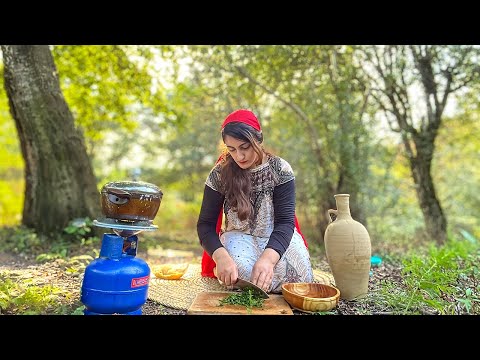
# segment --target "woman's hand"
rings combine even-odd
[[[214,273],[217,278],[228,287],[233,286],[237,280],[238,276],[238,271],[237,267],[235,263],[227,251],[224,247],[220,247],[212,253],[212,258],[216,264],[216,268],[214,269]]]
[[[251,282],[258,286],[266,291],[269,291],[273,280],[274,268],[276,264],[280,258],[279,254],[274,250],[267,247],[262,254],[253,267],[252,272],[251,278]]]

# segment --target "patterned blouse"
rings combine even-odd
[[[252,191],[250,200],[253,206],[254,213],[252,218],[242,221],[237,217],[237,212],[233,210],[226,199],[224,203],[225,225],[224,232],[233,231],[240,231],[255,236],[268,238],[272,234],[274,223],[274,207],[273,200],[274,188],[295,179],[293,171],[290,165],[286,160],[274,155],[267,155],[267,161],[264,163],[250,170],[252,178]],[[220,181],[220,175],[221,163],[218,163],[211,171],[206,181],[207,186],[225,196],[225,192]],[[292,198],[294,202],[294,193]]]

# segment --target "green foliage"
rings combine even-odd
[[[34,230],[21,226],[17,227],[6,227],[0,228],[0,242],[2,246],[3,251],[16,253],[33,252],[40,250],[42,246],[44,240],[34,232]]]
[[[60,78],[62,91],[78,124],[82,126],[88,138],[94,140],[102,139],[105,130],[109,130],[113,127],[121,127],[131,130],[137,125],[134,119],[138,113],[136,107],[141,106],[157,108],[158,104],[151,90],[152,86],[152,79],[147,70],[148,62],[134,61],[140,55],[145,56],[144,61],[152,57],[146,49],[134,46],[98,45],[94,46],[90,45],[55,45],[52,50]]]
[[[142,245],[147,248],[159,244],[184,249],[200,249],[195,229],[205,178],[217,158],[220,140],[219,125],[227,113],[238,107],[250,107],[260,116],[265,135],[265,146],[288,160],[296,172],[297,192],[297,211],[303,215],[302,230],[308,237],[312,256],[323,256],[318,225],[325,212],[324,204],[332,199],[342,170],[355,181],[347,186],[367,217],[365,224],[371,236],[373,251],[379,251],[386,262],[396,263],[408,253],[404,263],[404,279],[401,288],[386,280],[382,288],[357,304],[361,307],[364,301],[375,301],[396,313],[421,313],[426,312],[479,314],[479,294],[478,241],[449,241],[443,248],[425,247],[432,240],[424,237],[424,223],[404,149],[392,140],[391,134],[372,130],[377,121],[375,108],[368,106],[364,117],[360,117],[363,90],[360,84],[362,72],[355,68],[352,48],[348,46],[132,46],[103,45],[97,46],[62,46],[52,46],[63,92],[78,125],[84,129],[99,188],[108,181],[131,178],[130,170],[136,166],[142,169],[141,179],[159,185],[165,194],[155,222],[160,230],[142,235]],[[19,254],[34,254],[38,262],[61,261],[67,274],[80,274],[86,265],[98,255],[98,238],[88,236],[92,225],[90,218],[70,223],[61,239],[42,238],[20,225],[24,196],[24,162],[3,85],[3,70],[0,65],[0,216],[0,242],[3,251]],[[480,178],[478,163],[480,123],[479,119],[478,82],[473,82],[459,100],[459,111],[455,117],[446,117],[438,134],[432,166],[432,174],[439,198],[449,222],[449,233],[459,236],[464,230],[474,239],[480,239],[480,197],[477,189]],[[41,290],[31,286],[29,295],[20,296],[23,302],[32,302],[32,309],[40,309],[35,300],[59,295],[52,289]],[[0,292],[0,307],[13,306],[11,293]],[[323,165],[313,149],[319,147]],[[452,54],[452,59],[462,55],[460,51]],[[82,313],[82,307],[78,307],[73,313]],[[192,72],[184,72],[190,64]],[[17,294],[28,291],[26,286]]]
[[[238,107],[249,107],[259,116],[265,136],[264,146],[289,161],[296,175],[298,207],[309,226],[317,228],[325,224],[324,214],[333,199],[334,191],[354,193],[358,200],[353,204],[359,212],[363,209],[362,202],[370,198],[363,193],[369,178],[368,156],[371,150],[369,141],[372,133],[369,129],[370,124],[360,114],[368,114],[370,109],[362,113],[364,105],[363,89],[359,81],[363,72],[355,67],[352,48],[345,46],[256,46],[245,46],[193,46],[186,49],[187,56],[193,59],[191,77],[183,82],[191,87],[192,83],[202,91],[195,95],[204,98],[219,115],[208,118],[203,124],[216,124],[217,128],[227,113]],[[212,132],[202,137],[211,139],[196,148],[207,154],[210,146],[210,154],[218,154],[218,150],[212,153],[212,144],[218,144],[218,132]],[[204,167],[202,162],[194,168],[199,172],[198,179],[204,179],[212,165],[212,160]],[[185,173],[191,176],[192,168],[185,162],[176,163],[176,174]],[[205,105],[194,98],[189,107],[195,113],[205,113]],[[312,242],[320,242],[323,236],[316,231],[305,230]],[[190,119],[191,127],[195,133],[197,116]],[[184,152],[175,147],[175,152]],[[190,153],[187,145],[185,154]],[[216,98],[215,102],[211,100],[212,95]]]
[[[8,273],[2,272],[0,275],[0,309],[2,313],[7,312],[12,314],[35,315],[48,313],[55,314],[65,314],[67,310],[62,304],[62,299],[66,296],[68,296],[68,292],[59,288],[49,285],[41,286],[37,286],[33,284],[31,279],[13,281],[8,277]]]
[[[0,173],[8,180],[0,180],[0,226],[11,226],[18,225],[21,220],[21,216],[23,208],[24,190],[24,185],[23,174],[13,177],[9,174],[10,170],[2,169],[2,165],[0,165]]]
[[[91,228],[93,224],[92,220],[87,217],[85,218],[81,218],[73,219],[64,229],[64,231],[67,235],[51,243],[48,252],[39,254],[36,258],[36,261],[40,263],[58,259],[66,259],[71,256],[72,248],[72,244],[76,244],[79,248],[86,247],[91,247],[91,246],[99,243],[98,237],[86,236],[91,233]]]
[[[73,256],[67,259],[65,266],[65,270],[67,274],[74,275],[74,274],[79,275],[83,273],[87,265],[96,258],[100,255],[98,249],[92,249],[91,254],[88,254]]]
[[[322,311],[312,312],[312,315],[335,315],[337,314],[335,310],[331,310],[333,311]]]
[[[143,162],[141,152],[149,153],[149,143],[156,144],[164,128],[172,124],[178,124],[177,117],[171,109],[170,104],[164,93],[162,81],[156,70],[161,60],[158,48],[149,46],[123,45],[71,46],[60,45],[52,47],[52,50],[59,73],[62,91],[76,122],[84,131],[88,150],[100,188],[106,181],[127,179],[129,171],[135,167],[142,167]],[[169,47],[159,49],[168,52]]]
[[[230,305],[237,305],[246,307],[247,311],[251,312],[254,307],[259,308],[263,308],[264,300],[261,295],[255,289],[251,288],[245,288],[240,291],[232,293],[224,298],[219,300],[219,306]]]
[[[91,220],[87,219],[80,221],[78,219],[73,221],[67,227],[68,231],[65,236],[57,239],[52,239],[37,235],[34,230],[23,226],[0,228],[0,243],[2,247],[2,251],[17,254],[25,254],[34,255],[37,262],[41,263],[52,260],[59,259],[66,259],[71,256],[76,252],[83,251],[87,251],[94,246],[97,246],[100,241],[98,237],[84,237],[84,234],[89,231],[89,226],[91,226]]]
[[[67,254],[67,250],[66,248],[62,248],[59,252],[52,252],[39,254],[35,259],[37,263],[44,263],[52,260],[66,258]]]
[[[372,175],[365,185],[365,191],[369,201],[364,201],[364,208],[367,215],[367,221],[363,223],[367,228],[371,236],[373,249],[381,248],[398,253],[417,246],[425,240],[421,235],[424,224],[423,216],[419,207],[414,187],[414,183],[409,174],[409,166],[407,160],[401,153],[401,146],[381,141],[373,146],[377,149],[371,156],[370,170]]]
[[[85,218],[80,218],[74,219],[68,223],[67,227],[64,228],[64,232],[70,235],[72,241],[80,241],[84,242],[88,240],[85,240],[86,236],[90,234],[92,230],[93,220],[87,217]]]
[[[167,228],[162,228],[160,226],[158,231],[142,233],[142,236],[139,251],[148,251],[148,249],[171,249],[181,251],[188,251],[201,256],[203,249],[199,243],[198,236],[195,230],[187,228],[185,229],[180,229],[173,231]]]
[[[296,174],[297,192],[297,211],[301,216],[302,229],[310,241],[312,252],[321,246],[320,220],[324,218],[325,204],[333,199],[333,192],[339,184],[339,175],[342,170],[357,182],[348,184],[355,197],[353,204],[358,205],[366,215],[365,224],[371,235],[373,249],[383,251],[385,255],[417,248],[423,241],[423,219],[403,147],[393,143],[391,133],[373,131],[376,108],[368,106],[363,118],[359,117],[362,106],[362,72],[356,69],[353,48],[349,46],[306,46],[302,45],[260,46],[121,46],[117,45],[83,46],[57,45],[52,48],[63,92],[78,124],[84,129],[99,187],[108,181],[132,178],[129,171],[136,166],[142,169],[141,179],[159,185],[166,193],[156,220],[165,239],[195,238],[195,229],[205,178],[216,159],[220,142],[219,125],[226,114],[237,107],[250,107],[260,116],[265,135],[265,146],[289,160]],[[458,116],[445,120],[437,138],[432,173],[439,198],[449,221],[450,232],[465,230],[480,238],[480,200],[476,186],[480,180],[479,167],[474,165],[480,151],[477,91],[478,83],[474,83],[460,100]],[[0,78],[0,219],[0,227],[20,225],[24,192],[24,166],[13,120],[10,115],[1,75]],[[37,240],[42,243],[62,242],[55,251],[45,250],[39,260],[68,257],[69,242],[92,243],[82,229],[73,227],[60,239]],[[33,238],[7,238],[7,248],[19,252],[26,250]],[[320,167],[316,154],[312,150],[316,143],[325,162]],[[294,109],[299,109],[310,123]]]
[[[55,241],[49,241],[36,235],[32,230],[24,227],[10,228],[0,228],[0,241],[3,251],[22,254],[26,257],[37,254],[35,260],[40,263],[51,261],[57,261],[65,273],[71,276],[78,276],[84,272],[86,266],[99,255],[97,249],[90,250],[93,245],[97,246],[98,238],[79,238],[84,232],[77,229],[82,229],[79,223],[75,223],[70,230],[68,236],[76,236],[77,244],[72,244],[71,239],[62,239]],[[69,292],[57,287],[49,285],[37,285],[32,278],[23,278],[14,272],[5,271],[0,273],[0,309],[2,313],[15,314],[68,314],[72,312],[71,306],[64,305],[71,300],[73,295]],[[82,310],[77,309],[72,313],[76,314]],[[71,255],[76,252],[80,252],[80,255]]]
[[[3,67],[0,67],[0,226],[12,226],[20,223],[23,206],[24,192],[24,181],[23,177],[24,161],[20,150],[19,143],[14,121],[12,119],[9,112],[8,101],[3,84]]]
[[[84,315],[85,306],[83,305],[80,306],[73,311],[71,315]]]
[[[376,300],[384,303],[397,314],[413,314],[430,313],[447,314],[480,314],[480,285],[477,280],[479,271],[478,264],[480,253],[480,244],[456,240],[450,238],[446,245],[442,247],[431,246],[426,255],[413,252],[403,260],[403,272],[404,279],[402,288],[397,288],[394,283],[387,280],[381,289]]]
[[[183,198],[182,193],[174,188],[167,188],[163,189],[164,194],[160,207],[154,222],[161,229],[164,234],[175,232],[182,230],[190,229],[196,231],[196,224],[200,210],[201,197],[203,194],[203,190],[197,194],[195,201],[185,201]],[[179,214],[183,214],[180,217]]]
[[[480,110],[473,112],[466,111],[453,118],[448,118],[444,121],[444,125],[439,132],[436,144],[436,151],[433,163],[433,176],[438,189],[437,193],[449,221],[449,226],[454,232],[462,228],[467,230],[475,236],[480,237],[480,195],[477,189],[480,182],[480,167],[476,165],[479,161],[480,145],[479,132],[480,134]]]

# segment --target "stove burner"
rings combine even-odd
[[[152,224],[152,221],[126,221],[109,218],[102,218],[93,221],[93,225],[100,227],[109,228],[113,230],[118,236],[125,237],[129,237],[138,234],[143,231],[153,231],[159,228],[157,226]]]

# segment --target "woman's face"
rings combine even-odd
[[[253,167],[257,159],[257,155],[254,150],[250,142],[242,140],[237,139],[228,135],[225,135],[224,142],[230,154],[239,167],[243,169],[248,169]]]

